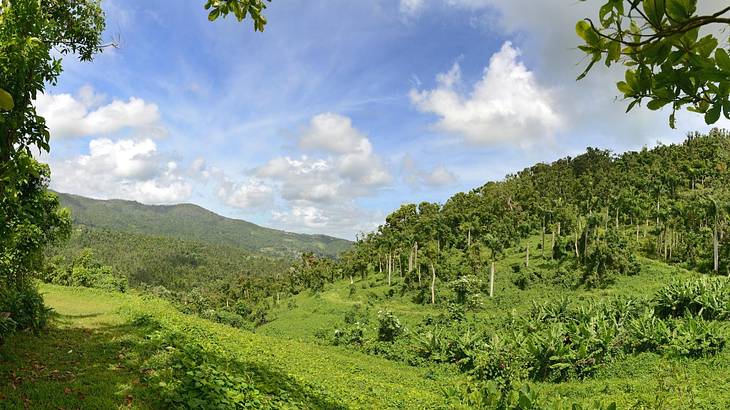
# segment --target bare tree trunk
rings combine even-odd
[[[544,223],[542,227],[541,240],[542,244],[541,255],[544,260],[545,252],[545,233],[546,229]]]
[[[387,277],[388,282],[388,286],[391,286],[392,263],[393,262],[392,257],[392,253],[389,252],[388,255]]]
[[[553,252],[555,245],[555,233],[553,232],[551,232],[551,245],[550,252],[549,254],[551,259],[553,259]]]
[[[468,229],[467,243],[467,247],[470,247],[471,245],[471,228]]]
[[[719,244],[718,235],[717,222],[716,222],[714,227],[713,236],[713,270],[717,273],[719,269]]]
[[[616,211],[615,220],[615,226],[617,230],[619,227],[619,210],[617,207]]]
[[[400,249],[398,252],[398,257],[397,262],[398,260],[399,277],[403,278],[403,274],[402,257]]]
[[[639,240],[640,230],[640,227],[637,223],[636,228],[636,241],[638,244]]]
[[[588,242],[589,230],[587,226],[586,229],[584,240],[584,251],[583,255],[584,265],[585,265],[587,261],[588,247]]]
[[[557,236],[560,237],[561,233],[561,222],[558,222],[557,225]]]
[[[430,265],[431,270],[432,274],[431,289],[431,304],[435,304],[435,287],[436,273],[435,268],[433,262],[431,262]]]
[[[495,269],[495,265],[494,261],[492,261],[490,271],[490,295],[489,293],[490,298],[493,297],[494,291],[494,281]]]
[[[529,251],[529,244],[528,242],[526,249],[526,267],[529,267],[530,258]]]
[[[350,283],[351,285],[354,284],[354,280],[352,275],[350,275]]]
[[[409,254],[408,263],[408,267],[407,274],[410,275],[410,274],[413,270],[413,248],[411,248]]]
[[[414,245],[415,246],[414,255],[414,260],[415,266],[418,271],[418,280],[419,286],[421,283],[421,268],[419,264],[418,263],[418,242],[416,241]]]

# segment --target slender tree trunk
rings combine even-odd
[[[615,220],[615,226],[617,230],[619,227],[619,210],[617,207],[616,211]]]
[[[529,243],[528,242],[526,249],[526,267],[529,267],[530,258],[529,249],[530,251],[529,244]]]
[[[414,261],[415,265],[418,272],[418,280],[419,286],[421,283],[421,267],[418,262],[418,243],[417,241],[415,242]]]
[[[541,255],[544,260],[545,252],[545,233],[546,229],[544,223],[542,227],[541,240],[542,244]]]
[[[560,237],[561,233],[561,222],[558,222],[557,225],[557,236]]]
[[[719,248],[718,231],[717,222],[715,222],[713,233],[713,269],[716,274],[719,270]]]
[[[490,271],[490,298],[492,298],[494,294],[494,281],[495,269],[495,265],[494,261],[492,261]]]
[[[553,232],[551,232],[551,246],[549,256],[550,254],[550,259],[553,259],[553,253],[555,245],[555,233]]]
[[[401,278],[403,277],[403,273],[402,258],[401,252],[399,249],[398,253],[398,257],[397,262],[398,260],[399,277]]]
[[[354,280],[352,275],[350,275],[350,283],[351,285],[354,284]]]
[[[588,249],[588,242],[589,230],[587,226],[586,229],[584,240],[584,251],[583,255],[584,265],[585,265],[587,261]]]
[[[432,274],[431,289],[431,304],[435,304],[435,287],[436,273],[435,268],[433,262],[431,262],[430,265],[431,270]]]
[[[392,257],[392,253],[389,252],[388,255],[387,277],[388,282],[388,286],[391,286],[392,263],[393,262]]]
[[[467,247],[470,247],[471,245],[471,228],[468,229],[467,242]]]
[[[408,262],[408,267],[407,274],[410,275],[410,274],[413,270],[413,248],[411,248],[409,253]]]

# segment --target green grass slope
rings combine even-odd
[[[246,221],[223,217],[198,206],[190,204],[166,205],[145,205],[134,201],[116,200],[97,200],[58,192],[62,205],[71,209],[74,223],[91,227],[145,234],[169,236],[185,240],[205,242],[210,244],[232,246],[276,256],[295,256],[304,251],[333,256],[350,246],[350,241],[323,235],[310,235],[293,233],[262,227]]]
[[[48,305],[56,310],[57,318],[47,333],[39,337],[28,334],[15,335],[0,350],[0,374],[7,377],[0,386],[0,408],[131,408],[144,409],[157,407],[155,388],[149,384],[150,365],[162,349],[149,342],[148,330],[133,320],[142,315],[159,324],[161,330],[178,332],[188,335],[187,343],[214,343],[219,346],[224,361],[239,361],[257,388],[265,393],[288,398],[295,408],[444,408],[440,388],[450,380],[435,381],[428,378],[424,370],[340,349],[250,333],[181,314],[164,301],[132,294],[114,294],[96,290],[42,285],[41,290]]]
[[[718,356],[695,359],[675,358],[653,353],[625,356],[610,362],[594,376],[586,379],[557,383],[533,383],[533,387],[548,400],[563,399],[589,406],[597,400],[606,403],[616,401],[618,408],[673,409],[709,409],[730,408],[730,349],[725,348]],[[274,311],[275,320],[258,329],[258,333],[284,339],[314,342],[344,326],[343,319],[355,304],[368,311],[371,336],[375,335],[378,311],[389,308],[411,331],[427,316],[435,316],[445,311],[443,307],[415,304],[408,293],[402,297],[397,290],[391,297],[385,275],[376,275],[364,280],[356,279],[353,287],[347,279],[329,285],[320,294],[304,293],[296,296],[289,306],[282,305]],[[506,257],[496,263],[495,298],[485,298],[483,308],[478,311],[467,313],[470,321],[477,324],[487,334],[492,334],[513,315],[522,316],[528,314],[533,302],[544,302],[566,296],[577,302],[604,299],[617,296],[651,299],[655,292],[673,280],[686,280],[700,277],[702,274],[641,257],[639,259],[642,267],[640,275],[621,277],[613,284],[603,289],[568,289],[559,285],[537,283],[524,290],[519,289],[512,281],[517,275],[510,266],[523,261],[524,255],[518,247],[507,250]],[[533,265],[549,264],[538,252],[530,260]],[[529,239],[531,249],[536,249],[540,238],[536,236]],[[392,288],[398,290],[401,280],[396,274]],[[730,338],[730,324],[724,324],[724,335]]]

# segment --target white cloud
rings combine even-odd
[[[227,205],[237,208],[244,209],[255,209],[267,206],[273,204],[273,192],[272,188],[259,181],[251,180],[244,183],[235,184],[230,182],[224,183],[219,186],[217,194]]]
[[[80,155],[69,159],[57,161],[52,159],[50,163],[52,171],[51,187],[55,190],[98,198],[114,198],[135,200],[146,203],[173,203],[180,202],[190,197],[192,193],[192,186],[184,177],[177,163],[160,154],[154,141],[148,139],[136,141],[126,139],[115,142],[109,139],[103,138],[90,141],[88,155]]]
[[[433,187],[431,188],[447,186],[455,183],[458,179],[455,174],[442,165],[437,166],[429,171],[424,170],[419,168],[414,159],[408,155],[403,158],[401,166],[402,177],[407,184],[414,188]]]
[[[400,0],[399,7],[400,12],[407,16],[412,16],[418,14],[421,10],[425,4],[425,0]]]
[[[299,143],[300,147],[304,149],[316,149],[323,150],[330,153],[339,154],[351,153],[370,149],[368,139],[359,131],[352,126],[352,122],[350,118],[340,115],[332,113],[325,113],[314,116],[310,121],[309,126],[301,137]]]
[[[293,204],[288,211],[274,211],[273,220],[281,229],[312,233],[325,234],[349,238],[353,238],[356,233],[373,231],[385,217],[383,213],[366,210],[360,207],[355,203],[351,201],[335,205],[325,208],[304,204]]]
[[[433,113],[441,117],[436,126],[441,130],[463,136],[468,142],[485,145],[500,144],[511,144],[521,146],[527,146],[551,136],[563,126],[563,119],[555,109],[551,92],[538,83],[533,73],[519,60],[520,50],[512,46],[511,42],[506,42],[498,53],[492,55],[481,79],[475,84],[472,92],[467,96],[462,95],[454,88],[460,81],[460,66],[456,63],[449,72],[438,75],[436,89],[420,91],[413,89],[410,94],[412,102],[423,112]]]
[[[372,229],[381,216],[361,209],[356,203],[357,199],[373,195],[391,182],[392,178],[380,157],[375,153],[370,139],[362,132],[354,127],[350,118],[335,113],[325,113],[313,116],[298,138],[299,155],[274,157],[251,171],[243,182],[234,182],[222,172],[208,170],[202,162],[197,161],[192,165],[201,173],[212,176],[218,185],[218,196],[229,206],[247,209],[273,206],[272,220],[280,228],[301,231],[325,233],[351,237],[354,232]]]
[[[69,94],[39,94],[35,102],[38,113],[44,116],[53,138],[63,138],[108,135],[126,129],[143,130],[147,135],[165,133],[159,124],[160,114],[157,105],[146,102],[139,98],[133,97],[126,101],[114,100],[107,104],[103,104],[105,97],[94,92],[92,88],[85,86],[80,89],[77,96]]]

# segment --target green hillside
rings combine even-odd
[[[103,229],[171,237],[185,240],[203,242],[215,245],[231,246],[275,256],[296,257],[303,252],[310,252],[327,256],[334,256],[351,245],[348,241],[330,236],[298,234],[262,227],[246,221],[222,217],[201,207],[190,204],[168,205],[145,205],[134,201],[116,200],[97,200],[58,192],[62,205],[71,209],[74,224]]]

